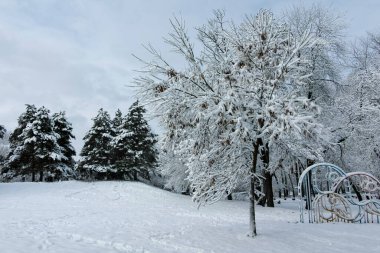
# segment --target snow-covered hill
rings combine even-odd
[[[253,240],[245,235],[248,230],[248,203],[237,201],[224,201],[198,209],[188,196],[174,194],[139,183],[127,182],[106,182],[88,183],[71,181],[56,183],[20,183],[0,184],[0,253],[27,253],[44,252],[65,253],[76,252],[80,253],[135,252],[182,252],[186,253],[199,252],[231,252],[235,253],[246,252],[279,252],[284,253],[311,252],[373,252],[380,253],[380,224],[298,224],[297,203],[288,202],[273,209],[258,207],[257,214],[258,230],[259,236]]]

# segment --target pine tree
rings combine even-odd
[[[3,138],[6,131],[5,127],[1,125],[0,126],[0,139],[2,139]]]
[[[14,131],[10,134],[9,139],[10,151],[8,155],[8,160],[3,173],[7,173],[9,178],[19,175],[27,174],[29,163],[32,159],[33,155],[30,145],[24,145],[24,141],[21,136],[29,124],[30,124],[34,121],[37,110],[37,108],[33,105],[26,104],[26,111],[19,116],[18,121],[18,125]]]
[[[85,136],[83,139],[85,141],[84,146],[80,154],[82,158],[78,166],[78,171],[80,178],[85,179],[107,179],[111,171],[110,160],[110,144],[112,137],[112,123],[109,114],[104,109],[100,109],[97,116],[93,120],[93,126]]]
[[[76,138],[75,137],[72,133],[73,128],[71,123],[67,121],[66,117],[65,112],[59,112],[52,115],[53,123],[53,129],[54,131],[57,135],[57,142],[61,149],[61,151],[63,155],[63,163],[67,166],[72,169],[74,166],[75,162],[73,158],[76,154],[75,150],[71,143],[71,140]]]
[[[123,134],[125,127],[123,116],[121,111],[118,109],[115,114],[115,116],[112,122],[112,131],[111,152],[111,163],[114,171],[113,175],[113,179],[123,179],[127,176],[126,171],[127,166],[124,159],[125,153],[128,148],[126,144],[126,140]]]
[[[31,166],[32,172],[39,172],[39,181],[43,181],[44,177],[44,173],[47,172],[46,179],[50,181],[56,180],[60,178],[64,172],[59,165],[63,159],[63,155],[60,147],[57,141],[57,136],[53,129],[53,123],[51,118],[49,114],[51,112],[44,107],[40,107],[37,111],[35,119],[30,126],[30,128],[27,127],[25,133],[21,135],[25,137],[24,142],[29,143],[33,148],[33,158],[31,162]]]
[[[10,138],[11,152],[9,158],[9,167],[14,170],[16,175],[23,175],[32,174],[32,181],[36,181],[36,175],[39,174],[39,181],[44,181],[44,173],[48,181],[56,180],[60,178],[62,174],[62,170],[60,169],[60,165],[62,158],[62,154],[59,146],[57,142],[57,137],[53,130],[52,121],[47,108],[41,107],[37,111],[35,105],[27,105],[27,110],[19,117],[19,125],[11,135]]]
[[[112,121],[112,130],[113,136],[117,136],[118,134],[118,130],[123,123],[123,117],[122,112],[118,109],[115,114],[115,116]]]
[[[138,104],[137,100],[130,108],[125,120],[125,128],[121,135],[122,139],[127,139],[127,142],[126,142],[128,149],[125,154],[126,155],[125,160],[128,167],[129,174],[136,180],[138,175],[146,179],[149,179],[149,171],[156,165],[157,157],[157,152],[154,146],[156,142],[156,136],[152,133],[148,124],[143,115],[146,111],[143,107]]]
[[[9,151],[9,145],[5,144],[7,143],[7,141],[5,136],[6,130],[4,126],[0,125],[0,166],[4,164],[5,161]],[[4,139],[6,140],[3,140]]]

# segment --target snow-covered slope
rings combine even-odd
[[[311,252],[380,252],[380,224],[297,224],[298,214],[295,203],[286,203],[287,208],[279,207],[272,209],[258,207],[257,214],[258,230],[259,236],[253,240],[245,235],[248,230],[248,203],[236,201],[224,201],[198,209],[188,196],[174,194],[139,183],[125,182],[106,182],[88,183],[71,181],[56,183],[20,183],[0,184],[0,253],[14,253],[23,252],[27,253],[42,252],[66,253],[75,252],[85,253],[128,252],[183,252],[187,253],[198,252],[231,252],[235,253],[246,252],[279,252],[284,253]]]

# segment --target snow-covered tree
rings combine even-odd
[[[61,178],[65,172],[60,168],[59,164],[63,161],[64,157],[60,147],[57,141],[57,136],[53,128],[53,123],[49,113],[51,112],[43,106],[37,110],[34,121],[27,127],[22,135],[24,142],[33,147],[33,159],[30,161],[32,173],[37,172],[39,173],[39,180],[43,182],[45,173],[45,176],[47,181],[57,180]]]
[[[159,170],[165,180],[165,188],[178,193],[185,193],[190,194],[190,183],[188,179],[187,180],[188,174],[188,169],[184,162],[183,162],[179,156],[174,154],[174,150],[160,150],[159,157]]]
[[[50,181],[60,179],[63,172],[59,165],[61,163],[63,155],[57,141],[57,137],[53,129],[52,121],[48,109],[42,107],[37,110],[34,106],[27,105],[27,111],[19,117],[19,127],[10,135],[11,145],[11,150],[9,158],[9,165],[16,173],[16,175],[23,175],[32,174],[32,181],[36,181],[36,175],[39,174],[39,181],[47,180]]]
[[[0,139],[2,139],[4,137],[6,130],[4,126],[0,125]]]
[[[120,110],[117,111],[113,120],[113,137],[111,143],[111,149],[112,163],[114,174],[115,179],[132,179],[132,177],[129,173],[129,165],[126,158],[128,152],[130,148],[128,144],[129,140],[131,134],[127,123]]]
[[[109,113],[103,109],[99,109],[97,116],[93,120],[93,125],[89,131],[83,139],[85,142],[80,155],[82,156],[77,168],[78,172],[80,178],[85,179],[106,179],[112,168],[110,164],[111,161],[110,148],[111,150],[110,143],[112,139],[112,124]]]
[[[155,147],[156,139],[155,135],[152,133],[148,124],[144,117],[145,110],[144,107],[139,105],[138,100],[132,104],[119,129],[118,134],[115,138],[113,144],[115,152],[118,158],[115,162],[115,166],[122,170],[130,179],[137,180],[139,176],[146,179],[149,179],[149,172],[155,167],[157,160],[157,151]]]
[[[9,138],[7,134],[6,135],[6,131],[5,127],[0,125],[0,165],[3,165],[5,162],[8,155],[10,151],[9,147],[8,138]],[[1,173],[1,168],[0,170],[0,175]]]
[[[357,170],[368,171],[380,177],[380,98],[380,39],[380,35],[373,34],[369,34],[366,38],[359,40],[352,50],[350,61],[352,65],[352,70],[345,81],[345,86],[337,96],[337,101],[338,113],[336,113],[335,122],[334,141],[339,145],[336,151],[337,161],[343,167],[349,170]]]
[[[123,123],[123,117],[122,113],[120,109],[117,109],[117,110],[113,119],[112,120],[112,126],[113,132],[113,136],[116,136],[120,133],[118,132],[120,127]]]
[[[315,117],[319,113],[318,108],[311,100],[301,95],[300,91],[310,76],[308,58],[299,53],[305,48],[314,46],[318,41],[307,29],[302,37],[294,36],[288,26],[275,20],[271,12],[262,9],[256,16],[249,17],[240,25],[229,24],[224,19],[223,12],[216,12],[216,16],[206,25],[197,29],[201,50],[197,57],[183,23],[176,19],[172,22],[173,31],[167,41],[183,58],[188,65],[183,69],[177,69],[172,66],[152,47],[147,47],[154,57],[152,61],[144,62],[148,65],[145,74],[136,80],[136,84],[141,87],[140,92],[141,98],[155,104],[156,111],[167,129],[166,146],[175,145],[175,150],[186,158],[194,200],[200,203],[213,202],[229,194],[242,179],[250,180],[250,215],[251,235],[256,236],[255,214],[254,209],[257,168],[267,169],[270,165],[269,149],[282,145],[289,150],[307,149],[304,139],[317,139],[319,125],[315,123]]]
[[[330,103],[336,94],[342,86],[340,83],[341,79],[341,67],[346,53],[345,36],[345,30],[346,26],[342,17],[335,10],[323,6],[319,4],[312,4],[310,7],[300,4],[286,10],[284,15],[286,21],[290,26],[291,31],[295,36],[302,37],[305,30],[309,30],[314,36],[324,41],[324,43],[318,43],[311,47],[306,48],[301,51],[302,54],[306,54],[310,62],[309,68],[307,71],[313,73],[307,81],[303,93],[310,99],[318,100],[319,104]]]
[[[65,112],[60,112],[52,115],[53,125],[53,130],[57,135],[57,142],[61,149],[61,151],[63,155],[63,160],[62,158],[63,163],[69,167],[70,168],[67,168],[72,170],[75,164],[75,162],[73,158],[76,154],[75,150],[71,143],[72,139],[75,139],[75,137],[72,133],[73,127],[72,129],[72,124],[68,121],[66,117]]]
[[[37,108],[33,105],[26,105],[26,111],[19,116],[18,121],[18,125],[12,133],[10,134],[9,139],[10,151],[8,156],[7,163],[3,171],[2,170],[3,174],[7,174],[6,177],[11,178],[16,175],[20,175],[27,174],[27,170],[29,165],[29,161],[32,160],[33,150],[28,150],[26,146],[24,146],[24,141],[21,135],[25,131],[26,127],[34,121]]]
[[[305,79],[304,84],[299,88],[300,94],[314,101],[318,101],[322,113],[317,120],[325,125],[320,136],[324,136],[325,142],[323,147],[312,139],[306,143],[303,137],[301,141],[306,148],[296,149],[290,149],[285,145],[278,144],[271,147],[270,154],[270,167],[264,173],[265,177],[264,184],[264,191],[267,195],[271,195],[265,189],[271,190],[271,186],[266,184],[273,182],[271,176],[278,175],[276,180],[278,183],[284,178],[290,182],[289,175],[284,175],[283,171],[294,174],[296,180],[303,169],[315,162],[321,161],[321,153],[325,158],[327,154],[331,153],[331,146],[328,141],[332,137],[330,131],[335,131],[332,122],[335,117],[333,116],[336,112],[336,105],[334,102],[336,95],[342,87],[340,74],[341,70],[341,63],[344,59],[345,53],[344,33],[345,25],[342,18],[334,11],[317,4],[307,7],[301,4],[286,10],[284,18],[289,25],[292,34],[301,40],[306,30],[316,38],[324,42],[318,43],[300,50],[299,54],[306,58],[309,62],[308,66],[304,69],[305,74],[311,74],[309,78]],[[265,205],[266,196],[260,201]]]

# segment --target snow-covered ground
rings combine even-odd
[[[18,183],[0,184],[0,253],[14,253],[23,252],[27,253],[42,252],[66,253],[75,252],[85,253],[130,252],[183,252],[187,253],[198,252],[231,252],[235,253],[246,252],[254,253],[267,252],[295,253],[300,252],[353,252],[380,253],[380,224],[304,224],[298,223],[297,203],[287,202],[275,208],[257,208],[258,237],[254,239],[245,236],[248,229],[248,203],[239,201],[224,201],[198,209],[188,196],[180,195],[157,189],[140,183],[126,182],[106,182],[88,183],[71,181],[56,183]]]

